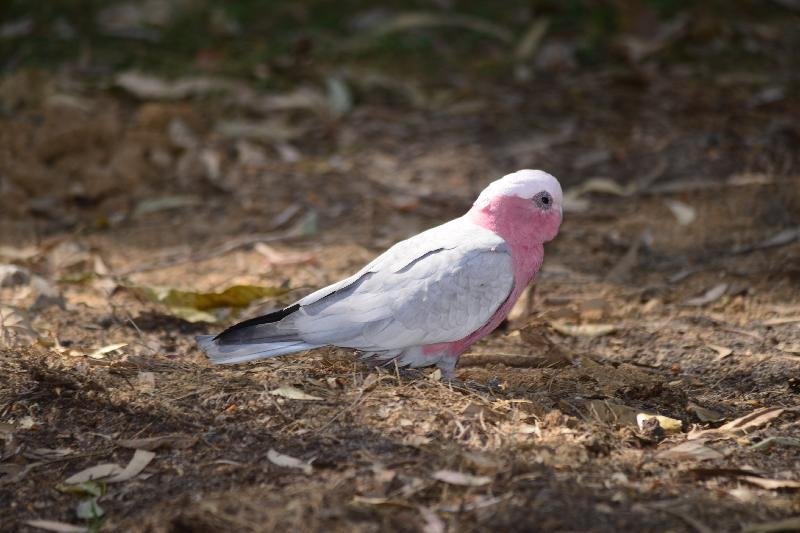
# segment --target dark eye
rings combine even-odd
[[[546,191],[542,191],[538,193],[532,198],[534,202],[541,210],[549,210],[553,204],[553,200],[551,195]]]

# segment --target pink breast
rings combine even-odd
[[[514,284],[508,297],[492,316],[486,324],[466,337],[457,341],[433,344],[423,347],[423,353],[432,355],[444,352],[451,356],[459,356],[471,345],[495,330],[506,317],[522,293],[538,272],[544,258],[543,239],[538,238],[537,231],[543,227],[535,222],[546,223],[546,220],[531,221],[530,202],[517,197],[500,197],[496,203],[492,202],[481,209],[474,209],[465,215],[468,220],[497,234],[505,240],[510,249],[514,272]]]

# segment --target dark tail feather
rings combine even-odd
[[[199,347],[204,351],[214,364],[228,364],[245,362],[268,358],[286,354],[299,352],[319,347],[300,340],[290,341],[267,342],[252,344],[222,344],[212,335],[196,336]]]
[[[235,324],[216,336],[208,335],[195,337],[199,346],[215,364],[225,364],[245,362],[308,350],[320,346],[307,343],[300,338],[296,331],[287,325],[277,326],[279,322],[299,309],[299,304],[295,304],[281,310]]]

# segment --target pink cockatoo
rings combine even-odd
[[[218,335],[197,337],[198,343],[215,364],[246,362],[330,345],[358,350],[364,359],[376,362],[397,362],[399,366],[421,367],[436,364],[444,377],[452,379],[457,360],[471,345],[497,328],[541,267],[544,253],[543,244],[555,238],[562,220],[562,190],[556,178],[540,170],[520,170],[494,181],[485,188],[465,215],[397,243],[352,276],[321,289],[280,310],[233,325]]]

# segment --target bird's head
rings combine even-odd
[[[557,179],[546,172],[526,169],[509,174],[489,184],[479,195],[468,215],[471,220],[494,231],[508,241],[542,243],[552,240],[558,232],[562,219],[562,189]]]

